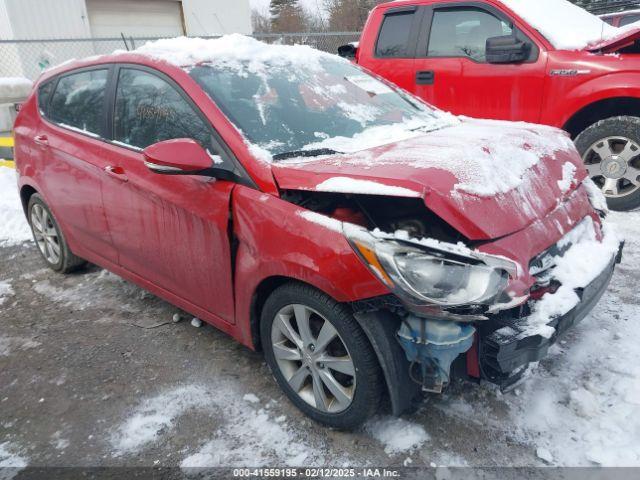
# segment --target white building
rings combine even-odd
[[[249,0],[12,0],[0,0],[0,40],[60,39],[79,38],[112,38],[112,41],[41,42],[13,44],[0,42],[0,77],[10,77],[23,76],[34,80],[43,68],[74,58],[105,53],[124,48],[123,34],[131,47],[130,37],[214,36],[229,33],[251,34],[251,17]]]

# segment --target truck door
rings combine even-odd
[[[530,39],[501,11],[487,4],[473,2],[469,3],[448,3],[436,4],[425,9],[416,50],[414,93],[444,110],[473,117],[538,122],[540,117],[546,57],[534,41]],[[486,62],[485,47],[487,38],[512,34],[531,44],[531,52],[528,59],[521,63],[505,64],[491,64]]]

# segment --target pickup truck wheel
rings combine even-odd
[[[77,256],[72,253],[63,236],[60,228],[54,216],[40,195],[35,193],[29,198],[28,209],[28,219],[36,245],[45,261],[52,270],[62,273],[68,273],[77,269],[86,264],[85,260]]]
[[[340,429],[352,429],[376,413],[384,393],[382,375],[376,356],[364,333],[360,328],[349,309],[326,295],[306,285],[291,283],[282,286],[275,290],[266,302],[261,315],[261,338],[266,360],[277,382],[294,405],[311,418],[325,425]]]
[[[628,116],[607,118],[592,125],[578,135],[575,142],[591,178],[601,189],[607,199],[608,206],[613,210],[628,211],[640,206],[640,118]]]

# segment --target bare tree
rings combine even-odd
[[[359,31],[362,29],[370,11],[374,6],[386,0],[324,0],[324,6],[328,16],[328,29],[332,31]]]
[[[262,12],[256,9],[252,9],[251,14],[252,27],[254,33],[271,33],[271,21],[270,17],[267,12]]]
[[[271,0],[270,6],[271,20],[271,31],[279,33],[282,32],[299,32],[306,31],[309,23],[307,12],[299,5],[298,0]]]

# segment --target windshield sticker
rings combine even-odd
[[[345,81],[346,80],[370,94],[377,95],[385,94],[394,92],[393,90],[385,84],[371,77],[363,75],[354,75],[350,76],[345,76]]]

